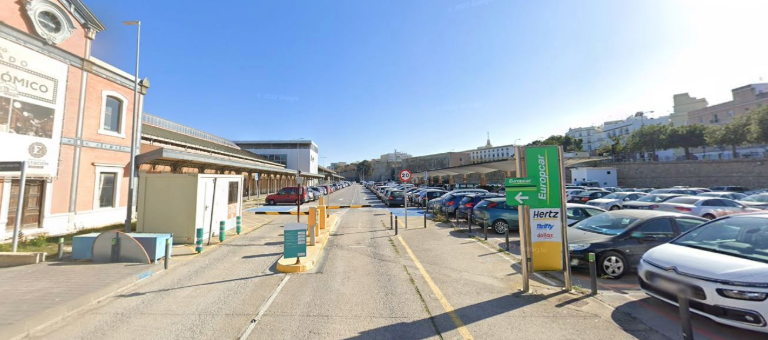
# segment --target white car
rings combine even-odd
[[[584,189],[566,189],[566,201],[570,201],[572,198],[572,197],[577,195],[585,191]]]
[[[638,268],[641,288],[647,294],[677,306],[677,293],[683,286],[690,291],[690,307],[693,312],[723,324],[764,333],[768,333],[766,321],[768,316],[768,235],[768,213],[724,217],[696,227],[666,244],[653,248],[645,253]]]
[[[645,193],[634,192],[616,192],[600,198],[588,201],[587,204],[593,206],[608,210],[618,210],[623,208],[623,203],[634,201],[648,194]]]

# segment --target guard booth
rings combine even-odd
[[[207,174],[139,173],[137,232],[144,233],[174,233],[173,242],[191,244],[195,242],[196,228],[204,228],[204,239],[219,235],[220,221],[225,221],[225,231],[236,227],[236,217],[240,216],[242,207],[243,176],[239,175]]]

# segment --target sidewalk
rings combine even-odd
[[[163,261],[153,264],[135,264],[121,263],[95,264],[91,262],[55,261],[23,266],[0,269],[0,308],[0,339],[11,339],[20,337],[32,330],[57,321],[74,312],[115,294],[164,270]],[[173,245],[170,267],[174,267],[209,253],[219,245],[218,237],[212,237],[210,246],[204,246],[203,253],[197,254],[194,250],[194,245]],[[241,235],[253,231],[274,220],[276,216],[259,216],[252,214],[245,214],[242,219],[243,229]],[[225,243],[237,237],[235,229],[227,230]]]
[[[561,288],[553,286],[542,277],[532,276],[530,293],[521,295],[522,280],[519,263],[514,258],[502,253],[495,244],[487,245],[446,224],[440,224],[429,221],[427,229],[423,228],[423,222],[410,224],[418,227],[399,230],[399,236],[392,237],[404,258],[415,257],[411,271],[421,275],[414,275],[414,279],[444,337],[459,337],[462,331],[467,332],[475,339],[514,338],[528,339],[669,339],[630,315],[615,310],[587,295],[565,292]],[[450,311],[446,307],[445,302],[449,302]],[[375,333],[387,330],[379,328]]]

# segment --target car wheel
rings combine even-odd
[[[620,278],[626,273],[627,269],[627,264],[626,260],[623,255],[617,252],[610,251],[601,255],[599,260],[598,269],[601,275],[616,279]]]
[[[274,200],[270,199],[271,200],[267,200],[267,204],[270,205],[276,205],[276,202]]]
[[[509,227],[508,223],[506,221],[502,220],[498,220],[493,223],[493,227],[494,231],[498,234],[504,234]]]
[[[702,217],[709,220],[712,220],[716,218],[714,215],[710,214],[704,214]]]
[[[611,211],[618,210],[621,208],[618,206],[612,206],[610,209]]]

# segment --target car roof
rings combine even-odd
[[[677,217],[687,217],[704,220],[704,219],[699,217],[690,215],[671,212],[662,211],[654,210],[640,210],[629,209],[625,210],[620,210],[605,212],[614,215],[618,215],[632,217],[642,219],[664,216]]]
[[[568,208],[590,208],[602,210],[601,208],[589,205],[584,204],[572,203],[567,203],[566,206]]]

